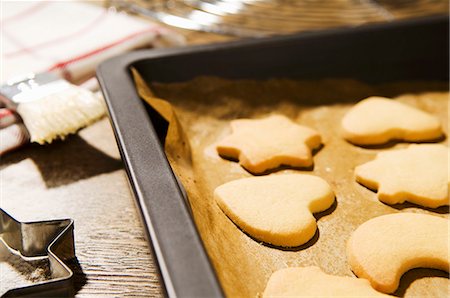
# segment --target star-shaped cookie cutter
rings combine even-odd
[[[73,296],[73,272],[64,262],[75,258],[75,252],[73,232],[74,228],[74,223],[72,219],[52,220],[48,221],[28,222],[19,222],[0,208],[0,261],[5,260],[9,256],[14,255],[19,256],[26,261],[37,260],[48,260],[48,265],[50,269],[50,276],[48,279],[22,287],[9,289],[2,297],[62,297]]]

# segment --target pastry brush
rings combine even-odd
[[[31,73],[19,78],[10,80],[4,85],[0,87],[0,94],[7,99],[7,107],[16,111],[21,117],[29,133],[31,142],[36,142],[40,144],[49,143],[58,138],[64,139],[69,134],[74,133],[81,128],[88,125],[103,116],[105,112],[105,107],[102,98],[89,90],[83,88],[72,84],[53,73],[45,72],[46,73],[35,74]]]

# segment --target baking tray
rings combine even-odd
[[[114,58],[100,65],[97,75],[108,106],[110,117],[125,166],[144,224],[148,238],[158,262],[167,295],[173,297],[221,297],[223,293],[196,229],[183,189],[172,171],[165,155],[163,145],[167,124],[154,112],[145,105],[137,94],[130,70],[135,67],[146,82],[176,82],[189,80],[198,76],[211,75],[234,79],[263,79],[275,77],[306,79],[335,78],[354,78],[371,83],[407,80],[449,81],[448,16],[429,18],[365,26],[349,29],[340,29],[307,33],[266,39],[248,40],[229,43],[173,49],[139,51]]]

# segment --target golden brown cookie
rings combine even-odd
[[[342,129],[343,137],[352,143],[359,145],[373,145],[382,144],[395,139],[413,142],[428,141],[436,139],[443,135],[441,124],[437,118],[425,112],[408,105],[399,102],[388,98],[378,97],[370,97],[361,101],[349,110],[342,120]]]
[[[379,153],[374,160],[366,163],[355,168],[356,180],[367,187],[373,189],[378,189],[378,197],[380,201],[389,204],[395,204],[407,201],[426,207],[435,208],[449,204],[449,197],[448,187],[449,183],[448,158],[449,151],[446,146],[437,144],[423,144],[421,145],[410,145],[407,149],[393,150]]]
[[[448,272],[449,266],[449,223],[447,219],[425,214],[405,213],[397,213],[374,218],[364,223],[355,230],[348,243],[347,250],[348,263],[355,274],[359,277],[368,279],[375,289],[385,293],[392,293],[397,289],[401,276],[408,270],[421,267],[439,269]]]
[[[334,203],[334,194],[327,182],[317,176],[302,174],[283,174],[240,179],[226,183],[216,188],[214,194],[216,202],[225,214],[239,227],[255,239],[278,246],[291,247],[302,245],[313,237],[317,229],[316,220],[312,213],[323,211],[329,208]]]
[[[286,117],[279,115],[274,115],[261,119],[242,119],[231,121],[232,134],[220,141],[216,147],[219,154],[223,157],[239,160],[240,165],[250,172],[256,174],[260,174],[268,170],[284,165],[295,167],[310,167],[313,163],[312,155],[311,151],[321,145],[321,137],[316,131],[310,128],[296,124]]]
[[[263,298],[276,297],[364,297],[391,297],[391,296],[380,293],[373,289],[367,280],[351,277],[330,275],[325,273],[318,267],[307,267],[287,268],[279,270],[273,273],[268,282],[265,290],[263,294]]]

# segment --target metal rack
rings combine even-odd
[[[146,16],[166,24],[181,28],[244,37],[256,37],[322,29],[335,27],[356,26],[369,23],[386,22],[402,19],[441,14],[447,14],[449,7],[448,1],[421,0],[339,0],[325,1],[303,0],[168,0],[111,0],[110,4],[120,9]]]

